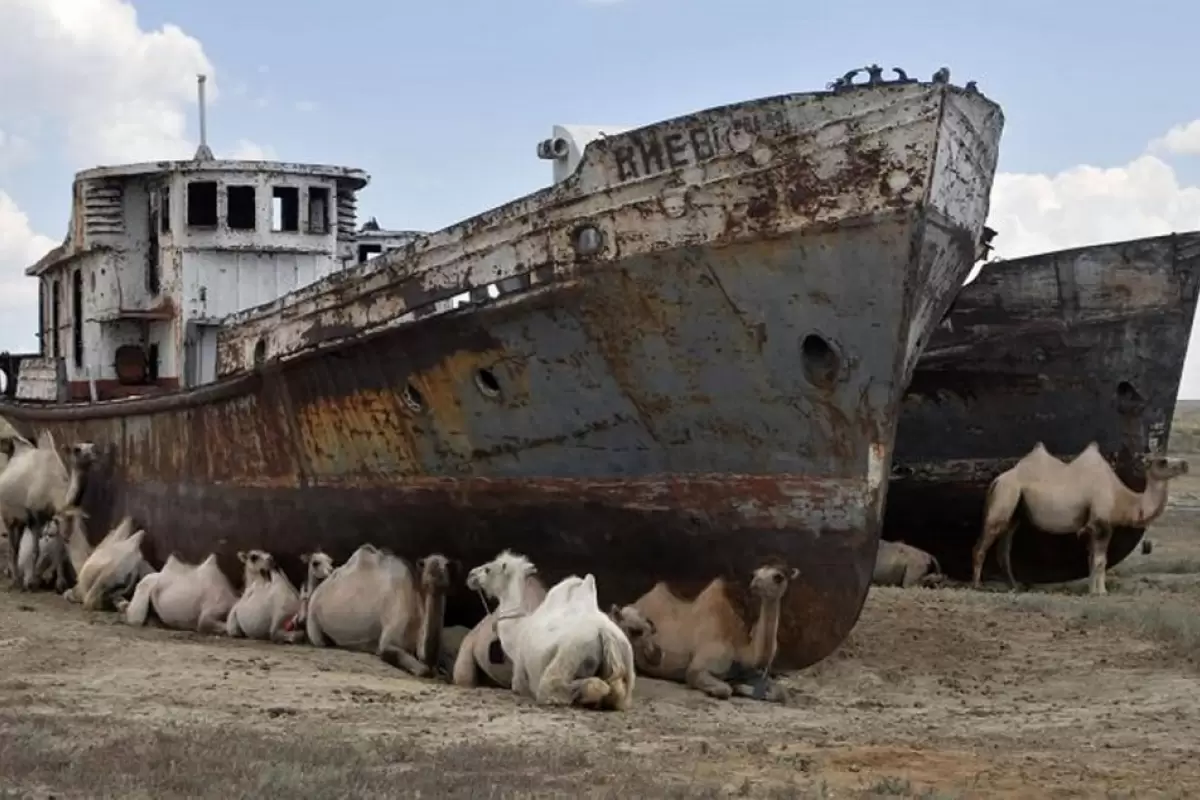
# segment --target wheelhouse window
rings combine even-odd
[[[277,232],[297,232],[299,228],[299,191],[298,187],[275,186],[272,193],[272,231]]]
[[[256,226],[256,191],[253,185],[231,185],[226,188],[227,202],[227,225],[232,230],[254,230]]]
[[[308,192],[308,232],[312,234],[327,234],[329,230],[329,218],[330,192],[328,188],[322,187],[309,187]]]
[[[213,181],[193,181],[188,184],[187,191],[187,223],[189,227],[204,228],[216,227],[218,218],[217,209],[217,183]]]

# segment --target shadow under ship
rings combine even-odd
[[[934,554],[949,577],[970,580],[972,548],[981,530],[987,488],[993,478],[1016,462],[1041,440],[1052,454],[1069,460],[1095,440],[1124,483],[1138,492],[1146,487],[1141,454],[1165,454],[1195,312],[1200,271],[1200,232],[1188,232],[1072,249],[987,264],[957,298],[942,324],[935,330],[919,362],[901,408],[882,538],[905,541]],[[1051,583],[1085,578],[1090,570],[1086,538],[1038,533],[1020,511],[1012,552],[1015,578],[1022,583]],[[1139,543],[1145,528],[1115,528],[1108,555],[1110,569],[1127,556]],[[1002,579],[994,547],[985,563],[984,578]]]
[[[264,546],[299,580],[299,554],[320,547],[339,560],[367,541],[413,559],[437,550],[471,567],[510,547],[531,557],[546,580],[594,572],[603,604],[631,601],[662,579],[686,597],[720,574],[746,587],[751,571],[767,559],[782,559],[802,570],[783,603],[778,667],[802,668],[832,653],[852,628],[865,600],[877,547],[899,403],[927,339],[977,260],[1003,126],[1002,109],[973,88],[950,85],[943,69],[932,81],[887,80],[875,68],[862,84],[849,75],[822,91],[784,95],[714,108],[590,142],[570,178],[225,319],[216,331],[216,380],[149,396],[62,402],[10,399],[0,411],[27,435],[48,427],[60,441],[94,440],[105,454],[84,493],[95,539],[127,512],[148,529],[148,557],[160,564],[171,550],[196,561],[213,550],[237,581],[236,550]],[[448,600],[447,621],[478,619],[479,600],[461,587]],[[75,255],[93,246],[76,225],[66,248]],[[466,291],[486,301],[452,309],[448,300]]]

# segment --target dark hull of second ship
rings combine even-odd
[[[1195,310],[1200,269],[1200,233],[1185,233],[1062,251],[991,264],[959,295],[942,326],[936,330],[916,370],[902,406],[882,537],[911,543],[934,554],[947,574],[960,581],[970,577],[972,548],[981,530],[986,490],[992,479],[1042,441],[1053,454],[1069,459],[1095,440],[1127,485],[1140,492],[1146,480],[1138,458],[1145,453],[1165,453]],[[1040,534],[1022,517],[1013,544],[1014,573],[1020,583],[1046,583],[1080,579],[1089,573],[1085,538]],[[1115,566],[1135,548],[1145,531],[1141,528],[1118,528],[1109,547],[1109,566]],[[985,564],[985,577],[1001,578],[994,549]]]

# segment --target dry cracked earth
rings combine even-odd
[[[366,654],[210,638],[152,628],[131,630],[110,614],[88,615],[51,593],[0,592],[0,796],[7,797],[465,797],[927,797],[1184,797],[1200,795],[1200,536],[1200,463],[1173,493],[1171,510],[1152,527],[1153,554],[1132,556],[1111,574],[1108,598],[1087,598],[1080,583],[1023,593],[954,589],[873,589],[853,634],[833,657],[786,680],[793,697],[785,707],[742,700],[719,702],[670,684],[639,678],[636,709],[623,714],[541,710],[499,689],[468,690],[410,678]]]

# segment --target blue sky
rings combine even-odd
[[[137,27],[150,32],[172,23],[198,42],[211,65],[218,95],[209,107],[210,142],[220,157],[244,139],[282,159],[347,164],[367,169],[373,182],[360,199],[360,215],[376,215],[386,227],[436,229],[535,189],[550,181],[550,168],[533,150],[554,123],[641,124],[727,102],[818,88],[848,69],[874,61],[924,78],[945,64],[957,84],[972,79],[1004,108],[1007,120],[1001,147],[1001,171],[1028,174],[997,210],[1038,232],[1037,250],[1147,234],[1147,227],[1200,227],[1200,124],[1191,143],[1182,129],[1173,148],[1154,150],[1168,172],[1128,170],[1117,190],[1077,178],[1048,183],[1060,203],[1080,209],[1075,218],[1048,220],[1028,195],[1046,188],[1028,175],[1053,176],[1080,163],[1125,170],[1171,129],[1200,118],[1200,94],[1189,90],[1200,5],[1150,0],[1136,4],[1027,2],[946,4],[929,2],[815,4],[765,0],[720,3],[709,0],[523,0],[427,3],[290,0],[137,0]],[[58,241],[65,230],[71,174],[86,165],[55,125],[67,112],[41,120],[0,107],[0,147],[14,129],[27,143],[23,159],[0,160],[0,187],[27,216],[32,231]],[[38,38],[35,15],[70,14],[77,3],[98,13],[120,0],[4,0],[23,8],[8,26],[0,9],[0,92],[35,67],[57,76],[51,54],[5,59],[3,44]],[[114,67],[129,52],[105,52],[64,91],[81,91],[89,76],[153,69],[154,46]],[[185,88],[155,101],[187,113],[185,136],[195,137],[194,107]],[[1105,217],[1143,221],[1088,228],[1090,202],[1105,204]],[[1190,396],[1200,396],[1200,370],[1189,366]],[[0,348],[10,343],[0,325]],[[1161,185],[1173,170],[1174,187]]]

